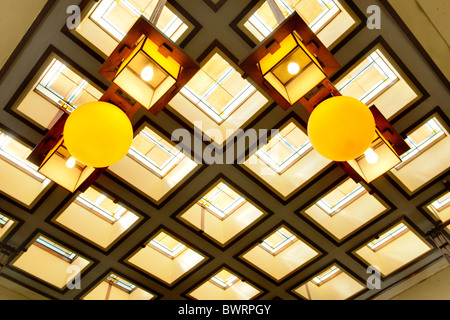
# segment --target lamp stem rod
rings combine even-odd
[[[156,26],[157,23],[159,19],[166,4],[167,0],[159,0],[149,20],[150,20],[151,23]]]
[[[281,24],[285,19],[285,18],[281,10],[276,3],[275,0],[267,0],[267,2],[272,12],[273,13],[278,24]]]

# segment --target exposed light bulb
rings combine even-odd
[[[370,164],[374,164],[378,162],[379,158],[379,157],[375,151],[371,148],[369,148],[365,153],[365,157],[366,161]]]
[[[67,168],[72,169],[75,167],[76,163],[76,159],[74,157],[70,157],[67,161],[66,164]]]
[[[288,67],[288,71],[291,75],[295,75],[299,73],[300,72],[300,68],[299,64],[295,62],[290,62],[292,63],[289,63]]]
[[[142,70],[141,75],[142,79],[145,81],[151,81],[154,75],[154,71],[152,67],[151,66],[147,66]]]

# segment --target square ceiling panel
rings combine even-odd
[[[274,0],[277,6],[281,15],[280,16],[285,19],[296,11],[308,25],[317,35],[322,42],[331,50],[361,24],[361,20],[358,14],[350,7],[346,1],[330,0]],[[252,46],[261,42],[273,32],[279,25],[277,19],[271,10],[267,1],[261,0],[241,19],[234,22],[238,33]]]
[[[397,116],[423,99],[428,95],[412,73],[398,62],[398,58],[393,51],[385,41],[378,38],[375,42],[368,46],[359,59],[342,68],[333,78],[334,85],[342,95],[356,98],[368,106],[375,105],[387,119],[391,121]]]
[[[328,235],[336,242],[341,242],[371,222],[383,215],[392,210],[391,206],[372,189],[374,187],[363,184],[355,183],[352,179],[344,178],[344,180],[339,180],[337,185],[327,191],[311,204],[305,208],[300,210],[300,214],[317,226]]]
[[[129,300],[133,301],[146,300],[155,300],[158,296],[123,277],[114,272],[108,272],[106,276],[101,279],[87,294],[83,295],[82,300],[92,300],[90,301],[108,300],[125,301]]]
[[[172,233],[160,228],[157,232],[150,236],[150,240],[145,241],[144,244],[136,249],[124,259],[124,262],[130,266],[158,280],[163,284],[167,286],[173,286],[207,261],[209,258],[199,250],[190,245],[184,240],[179,239],[179,237],[171,235]]]
[[[64,207],[51,218],[51,222],[61,227],[69,232],[74,233],[95,246],[107,251],[114,245],[123,238],[135,227],[144,220],[144,216],[138,214],[114,197],[110,196],[108,193],[97,187],[93,186],[88,189],[84,192],[69,200],[69,204]]]
[[[354,296],[362,291],[367,289],[366,285],[352,275],[340,266],[335,263],[315,275],[306,282],[295,288],[293,292],[298,295],[303,299],[312,300],[343,300],[350,299]]]
[[[426,116],[420,121],[412,126],[411,129],[404,133],[405,139],[411,149],[401,157],[402,163],[397,166],[389,172],[389,177],[399,184],[408,195],[412,195],[438,176],[447,172],[450,166],[449,157],[449,153],[442,150],[447,150],[450,148],[449,121],[447,117],[442,113],[440,109],[436,109],[432,113]]]
[[[450,191],[446,191],[436,196],[430,201],[425,205],[420,208],[419,209],[425,212],[437,223],[443,223],[445,224],[450,222]]]
[[[313,148],[306,134],[306,126],[303,122],[296,114],[292,114],[283,120],[276,128],[277,132],[273,132],[269,138],[268,143],[260,147],[257,151],[250,155],[240,167],[260,181],[272,191],[276,193],[284,202],[290,198],[300,189],[328,168],[333,162],[327,159],[322,156]]]
[[[252,300],[262,293],[262,292],[259,288],[240,276],[230,269],[226,267],[223,267],[213,274],[209,276],[193,289],[188,292],[187,296],[192,299],[199,300]]]
[[[13,218],[6,214],[0,211],[0,241],[2,241],[18,226],[19,222]]]
[[[185,155],[171,140],[168,133],[144,119],[139,126],[138,124],[134,140],[128,154],[119,162],[113,165],[109,169],[109,173],[123,181],[156,204],[160,204],[179,186],[191,176],[197,170],[202,167],[196,163]]]
[[[262,209],[250,198],[246,196],[230,182],[223,178],[217,178],[195,200],[184,206],[181,212],[174,216],[196,231],[201,231],[202,235],[215,244],[221,247],[226,247],[230,245],[240,236],[245,232],[247,232],[269,214]]]
[[[68,290],[68,284],[74,284],[75,278],[88,270],[94,264],[93,260],[84,256],[79,254],[66,246],[43,234],[39,233],[25,246],[26,251],[21,252],[11,263],[11,267],[15,268],[21,271],[35,279],[61,291]]]
[[[56,122],[61,117],[63,113],[70,113],[78,107],[86,103],[97,101],[101,98],[104,93],[104,85],[100,83],[93,77],[83,70],[73,61],[57,49],[50,47],[40,59],[33,72],[29,75],[32,79],[24,82],[18,90],[13,98],[8,104],[6,108],[19,117],[44,134],[46,130],[52,128]]]
[[[167,109],[184,119],[193,127],[198,128],[209,140],[213,140],[217,145],[221,145],[235,134],[237,130],[242,129],[253,119],[264,111],[270,103],[270,99],[256,88],[249,79],[242,79],[242,72],[237,68],[237,59],[224,52],[229,52],[216,42],[209,49],[202,54],[201,69],[170,103]]]
[[[42,198],[45,193],[49,191],[52,185],[51,181],[44,176],[37,172],[39,168],[26,159],[32,151],[31,148],[10,134],[0,129],[0,170],[2,178],[0,181],[0,192],[15,200],[26,208],[31,208]],[[27,186],[25,189],[23,186]]]
[[[158,4],[157,0],[143,0],[138,1],[130,0],[110,0],[92,1],[88,0],[82,2],[82,17],[80,25],[76,28],[70,29],[66,28],[65,32],[82,43],[99,56],[104,58],[110,55],[141,15],[149,20]],[[191,34],[198,31],[198,23],[186,14],[185,16],[175,8],[172,1],[168,1],[162,11],[161,16],[155,26],[167,37],[171,39],[174,43],[180,44]]]
[[[278,283],[284,280],[291,275],[320,257],[322,252],[306,240],[290,227],[285,224],[283,224],[270,233],[263,237],[261,241],[238,255],[240,259],[249,264],[264,274],[267,275]]]
[[[360,259],[368,266],[375,266],[380,272],[383,277],[386,277],[401,269],[406,268],[411,262],[428,253],[435,248],[417,232],[405,219],[391,226],[392,227],[378,234],[363,245],[352,251],[355,256]]]

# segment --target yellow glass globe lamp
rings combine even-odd
[[[366,152],[370,148],[376,133],[376,126],[374,117],[368,107],[363,103],[353,97],[338,96],[326,100],[317,106],[311,114],[308,124],[308,135],[311,142],[316,151],[326,158],[334,161],[343,162],[356,159]]]
[[[64,143],[68,151],[72,157],[88,166],[96,168],[103,168],[108,167],[120,161],[128,152],[131,146],[133,138],[133,130],[131,122],[125,113],[119,108],[112,104],[104,102],[91,102],[83,105],[74,110],[67,120],[64,129]]]

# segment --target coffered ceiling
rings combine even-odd
[[[342,67],[329,79],[342,91],[376,105],[399,133],[413,146],[413,151],[401,164],[373,182],[356,184],[335,164],[317,154],[308,143],[306,132],[308,113],[299,102],[286,112],[250,79],[243,79],[239,65],[270,29],[274,18],[266,15],[265,2],[256,0],[169,0],[158,23],[160,28],[200,65],[201,70],[159,115],[142,109],[132,118],[136,135],[130,152],[122,161],[112,166],[86,192],[73,194],[40,174],[25,159],[65,110],[99,99],[110,85],[97,71],[118,41],[119,34],[137,17],[124,14],[133,8],[149,16],[156,1],[80,1],[81,24],[78,29],[68,28],[73,0],[45,1],[23,1],[28,9],[17,7],[16,1],[5,1],[0,6],[9,16],[22,17],[19,24],[12,20],[3,22],[0,82],[0,240],[20,251],[2,271],[0,285],[31,299],[215,299],[377,299],[415,282],[415,275],[426,270],[438,271],[446,267],[445,260],[426,233],[448,219],[448,185],[450,156],[448,60],[435,59],[449,54],[448,47],[424,48],[401,19],[399,1],[375,0],[349,0],[329,1],[321,8],[318,0],[287,1],[286,16],[294,3],[305,19],[318,23],[316,10],[339,10],[316,31]],[[209,139],[200,147],[207,152],[213,146],[227,154],[232,151],[226,148],[237,129],[280,129],[280,134],[258,149],[251,148],[247,154],[234,154],[234,164],[200,164],[195,157],[179,152],[171,138],[176,129],[186,129],[190,135],[199,130]],[[366,28],[367,8],[375,3],[381,10],[381,29]],[[377,266],[381,273],[381,288],[370,290],[366,284],[369,266]],[[74,270],[81,270],[80,287],[73,287]],[[259,23],[266,25],[267,31],[251,32]],[[113,30],[102,22],[117,26]],[[107,288],[112,278],[115,286]],[[103,4],[105,13],[99,13]]]

